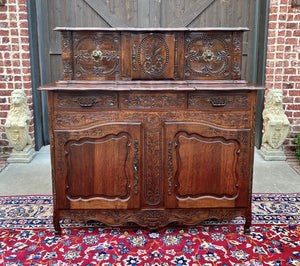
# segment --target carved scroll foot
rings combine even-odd
[[[247,210],[245,217],[246,221],[244,227],[244,233],[245,235],[249,235],[250,233],[250,229],[252,217],[252,214],[251,209],[249,210]]]
[[[54,214],[53,218],[53,222],[55,231],[55,237],[58,238],[61,236],[61,228],[59,222],[59,217],[58,219],[57,215]]]

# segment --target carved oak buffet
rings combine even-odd
[[[242,51],[242,29],[96,29],[60,28],[62,35],[62,52],[64,72],[64,80],[43,86],[39,89],[48,91],[54,206],[54,224],[56,232],[60,232],[59,219],[65,217],[82,221],[97,220],[110,225],[121,225],[130,222],[151,228],[161,227],[173,222],[192,225],[207,219],[225,220],[238,216],[246,216],[245,231],[249,231],[251,220],[251,201],[255,111],[257,90],[264,88],[240,80]]]

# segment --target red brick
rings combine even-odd
[[[28,53],[22,53],[22,59],[30,59],[30,54]]]
[[[284,74],[296,74],[296,69],[294,68],[285,68],[284,70]]]
[[[277,13],[273,14],[270,14],[269,17],[269,21],[277,21],[278,15]]]
[[[284,57],[284,53],[282,52],[276,52],[276,56],[275,54],[276,59],[283,59]]]
[[[286,21],[286,15],[284,14],[280,14],[278,18],[280,22],[281,21]],[[275,20],[277,19],[276,17]],[[270,18],[269,17],[269,19],[270,19]]]
[[[28,22],[26,21],[24,21],[20,23],[20,27],[23,28],[27,29],[28,27]]]
[[[22,60],[22,66],[25,67],[30,67],[30,60]]]
[[[19,15],[19,19],[22,20],[27,20],[27,14],[26,13],[22,13],[20,14]]]
[[[287,23],[286,28],[291,29],[298,29],[298,25],[300,24],[294,22],[292,23]]]
[[[28,36],[28,29],[21,29],[21,34],[19,35],[24,36]]]
[[[26,11],[26,6],[24,5],[19,5],[19,12],[26,12],[27,10]]]
[[[276,31],[271,29],[269,29],[268,34],[268,38],[273,37],[277,36],[276,35]]]
[[[19,67],[20,66],[20,61],[19,60],[13,60],[13,65],[14,67]],[[19,68],[18,69],[19,69]],[[15,70],[14,70],[15,71]],[[14,72],[15,73],[15,72]]]
[[[277,23],[275,22],[270,22],[269,25],[269,29],[276,29],[277,27]]]
[[[292,38],[288,37],[290,38],[286,38],[285,44],[297,44],[297,38]]]
[[[280,8],[280,12],[285,13],[286,13],[288,9],[287,6],[281,6]]]
[[[278,11],[278,7],[277,6],[273,6],[272,4],[272,6],[270,5],[269,13],[271,14],[279,12]]]
[[[300,90],[298,89],[294,89],[296,90],[289,90],[289,96],[296,96],[300,97]]]
[[[0,30],[0,35],[1,37],[8,36],[9,36],[9,30],[3,29]]]
[[[24,51],[29,51],[29,45],[27,43],[26,45],[22,45],[23,52]]]
[[[7,19],[7,17],[5,13],[0,13],[0,21],[3,21]]]
[[[18,23],[15,21],[11,21],[9,24],[9,26],[10,30],[15,29],[19,28],[18,27]]]
[[[16,21],[17,21],[17,17],[15,13],[10,13],[9,16],[9,20],[13,22]]]
[[[10,5],[9,8],[9,12],[16,12],[16,6],[14,5]]]
[[[291,30],[286,30],[285,33],[285,35],[283,36],[288,37],[292,37],[292,35],[293,31]]]

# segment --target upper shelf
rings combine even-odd
[[[76,28],[60,27],[55,29],[61,31],[62,37],[62,53],[64,80],[161,80],[239,80],[241,76],[243,33],[249,28]]]
[[[132,28],[128,27],[124,28],[99,27],[57,27],[53,30],[60,31],[105,31],[110,32],[114,31],[131,32],[171,32],[182,31],[186,32],[191,31],[249,31],[249,28],[245,27],[205,27],[199,28],[189,27],[167,28]]]

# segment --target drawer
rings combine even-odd
[[[242,44],[242,38],[241,34],[232,32],[194,32],[185,34],[184,51],[184,76],[186,80],[213,79],[219,79],[223,80],[228,79],[240,79],[241,75]]]
[[[199,110],[211,110],[215,111],[230,110],[250,110],[251,106],[251,97],[246,93],[210,93],[196,92],[194,93],[189,93],[188,98],[188,109]]]
[[[121,72],[120,45],[120,33],[115,33],[111,34],[107,33],[96,32],[88,34],[84,32],[75,32],[73,38],[73,51],[74,79],[81,80],[111,80],[120,79],[119,77]]]
[[[120,109],[137,110],[182,110],[186,108],[186,93],[182,92],[173,93],[159,92],[154,93],[140,92],[134,92],[130,93],[120,93]]]
[[[92,109],[116,109],[118,106],[118,97],[117,93],[112,93],[114,92],[109,93],[93,92],[86,91],[84,92],[60,92],[54,94],[54,105],[56,109],[85,109],[83,110]]]

